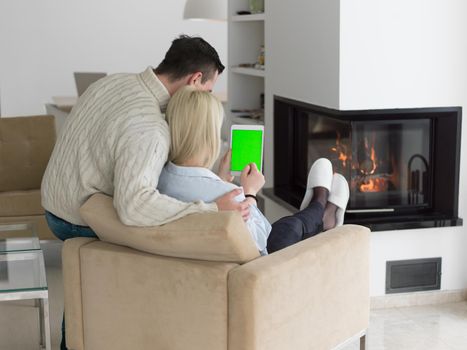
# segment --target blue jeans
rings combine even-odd
[[[80,237],[84,237],[97,238],[97,236],[91,228],[87,226],[82,226],[73,224],[66,221],[58,217],[51,213],[46,211],[45,216],[49,227],[56,237],[63,241],[72,238]]]
[[[272,224],[272,229],[267,242],[267,251],[270,253],[280,250],[320,233],[323,232],[323,222],[324,208],[318,201],[311,201],[308,207],[294,215],[285,217]]]
[[[68,222],[58,217],[51,213],[46,211],[45,214],[46,220],[50,229],[54,234],[58,238],[63,241],[71,238],[82,237],[86,237],[97,238],[97,236],[94,232],[90,227],[77,225]],[[60,347],[61,350],[67,350],[65,336],[65,319],[63,316],[62,329],[62,341]]]

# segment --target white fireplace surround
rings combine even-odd
[[[449,106],[462,106],[465,114],[467,109],[467,2],[460,0],[321,0],[290,2],[278,0],[268,0],[266,4],[266,129],[267,149],[272,149],[272,112],[274,95],[341,110]],[[371,272],[370,292],[373,297],[385,295],[386,261],[438,257],[443,259],[441,287],[443,291],[467,290],[467,229],[462,226],[430,229],[375,232],[371,236]],[[461,176],[467,171],[466,128],[464,124],[461,151],[461,172],[459,206],[459,217],[467,218],[465,177]],[[266,213],[272,220],[288,213],[274,203],[266,201]],[[271,151],[264,159],[268,187],[272,187],[273,155]]]

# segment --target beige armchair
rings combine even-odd
[[[233,212],[227,212],[193,215],[160,227],[148,228],[127,227],[121,224],[112,205],[112,199],[103,195],[95,195],[81,208],[82,215],[102,240],[77,238],[66,241],[63,250],[66,332],[68,348],[75,350],[159,349],[164,350],[286,350],[333,349],[353,338],[361,337],[361,347],[369,320],[369,230],[360,226],[346,225],[329,231],[278,252],[260,258],[240,216]]]
[[[41,240],[56,239],[49,229],[46,222],[41,202],[40,188],[42,178],[55,143],[55,128],[53,116],[30,116],[28,117],[0,118],[0,223],[33,222],[36,226],[38,235]]]

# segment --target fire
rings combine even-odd
[[[376,135],[373,133],[371,145],[367,137],[364,140],[364,146],[366,157],[358,163],[358,167],[360,174],[359,180],[357,183],[357,187],[360,192],[368,193],[383,192],[387,192],[391,182],[393,183],[394,174],[387,174],[379,168],[380,160],[377,156],[375,146],[376,141],[375,139]]]
[[[369,143],[367,138],[365,138],[364,141],[364,146],[366,157],[360,160],[359,159],[358,169],[361,174],[366,177],[367,176],[372,175],[376,172],[378,161],[376,156],[376,152],[374,146],[374,141],[372,146],[370,148]]]
[[[370,147],[367,137],[364,140],[364,145],[368,158],[360,162],[359,167],[360,173],[364,176],[359,186],[360,192],[379,192],[386,191],[388,187],[387,181],[384,177],[375,175],[377,168],[378,161],[374,145],[375,144],[374,139]]]
[[[381,161],[378,157],[375,147],[376,141],[376,134],[372,134],[369,141],[369,137],[365,137],[360,145],[364,154],[360,156],[360,159],[356,159],[352,163],[352,157],[345,142],[341,142],[341,136],[338,131],[334,147],[329,149],[336,154],[338,160],[342,166],[342,171],[345,171],[346,166],[350,164],[352,172],[357,172],[352,176],[351,187],[359,192],[368,193],[384,192],[389,190],[393,175],[384,173],[383,174],[379,168]]]
[[[372,178],[367,181],[362,183],[359,188],[360,192],[378,192],[387,191],[388,185],[386,179],[381,177],[376,177],[378,178]]]
[[[336,145],[336,146],[331,148],[331,152],[332,151],[338,154],[338,160],[342,162],[342,165],[345,169],[347,162],[348,158],[349,158],[347,154],[347,149],[346,145],[341,143],[341,137],[339,132],[337,132]]]
[[[371,154],[370,158],[373,164],[373,168],[370,172],[370,174],[374,174],[376,170],[377,166],[376,152],[375,151],[374,146],[372,146],[371,149]]]
[[[345,153],[341,152],[340,151],[338,159],[342,162],[344,167],[346,166],[346,162],[348,158],[348,157]]]

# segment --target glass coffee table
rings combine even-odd
[[[25,300],[31,299],[35,301],[35,305],[39,308],[40,318],[40,330],[41,348],[47,350],[51,350],[49,315],[48,288],[47,285],[43,253],[40,247],[39,240],[35,234],[35,228],[32,224],[26,223],[14,224],[0,224],[0,301]]]

